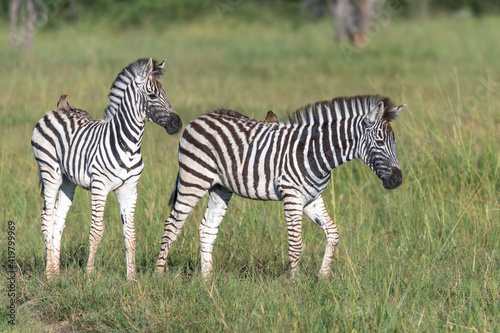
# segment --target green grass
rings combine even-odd
[[[332,39],[332,22],[324,21],[317,24],[295,25],[282,19],[242,24],[229,16],[224,21],[216,17],[170,26],[165,31],[150,27],[114,32],[103,26],[69,26],[60,30],[38,30],[32,51],[23,54],[0,48],[0,133],[1,139],[0,162],[0,258],[7,258],[7,220],[15,221],[18,272],[16,282],[17,326],[7,326],[6,265],[2,261],[0,300],[0,331],[74,330],[79,331],[380,331],[431,332],[448,330],[492,332],[500,330],[500,252],[500,138],[500,45],[498,41],[499,18],[456,20],[441,18],[423,22],[394,21],[370,38],[367,46],[346,57]],[[185,124],[201,113],[225,106],[262,120],[270,108],[280,117],[305,104],[342,95],[380,93],[408,106],[393,125],[398,141],[398,155],[404,178],[402,187],[387,192],[374,174],[359,159],[336,169],[324,195],[328,211],[339,227],[341,237],[329,281],[317,280],[325,243],[323,232],[305,217],[303,235],[305,246],[299,279],[288,279],[287,237],[281,203],[232,199],[214,250],[214,280],[206,284],[201,280],[197,229],[207,204],[206,197],[194,210],[168,257],[169,272],[160,277],[153,273],[165,219],[170,211],[167,202],[177,174],[176,155],[179,136],[168,136],[159,126],[148,124],[143,143],[145,169],[140,182],[136,214],[138,282],[126,283],[125,250],[116,199],[110,194],[105,213],[105,234],[97,253],[95,276],[88,278],[85,273],[91,215],[89,193],[79,188],[62,237],[62,276],[49,285],[43,279],[45,245],[39,225],[42,206],[37,168],[29,143],[33,127],[46,111],[54,108],[60,94],[67,93],[71,104],[89,111],[96,118],[102,118],[110,86],[120,69],[140,57],[167,58],[166,75],[161,79],[171,101]],[[7,26],[0,26],[0,45],[7,45]]]

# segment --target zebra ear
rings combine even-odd
[[[394,106],[390,108],[391,109],[385,111],[384,115],[384,119],[390,122],[394,121],[398,116],[400,112],[406,105],[407,104],[405,104],[398,106]]]
[[[384,102],[382,101],[380,101],[377,105],[373,107],[371,111],[367,114],[366,118],[366,122],[369,124],[373,124],[374,123],[378,120],[381,119],[384,113]]]
[[[153,71],[153,59],[151,58],[150,57],[142,67],[139,72],[137,78],[136,76],[136,81],[143,81],[149,78]]]
[[[152,74],[156,76],[158,79],[163,75],[163,71],[165,66],[165,61],[167,60],[163,60],[154,70],[154,72]]]
[[[397,106],[393,108],[392,109],[390,113],[389,111],[389,121],[393,121],[399,114],[402,109],[406,106],[406,104],[402,104],[404,105]]]
[[[396,117],[398,114],[399,116],[400,111],[405,107],[406,107],[406,104],[404,104],[399,106],[398,106],[394,108],[395,110]]]

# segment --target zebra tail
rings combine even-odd
[[[39,180],[38,185],[41,189],[40,194],[43,198],[44,195],[44,182],[43,184],[41,173],[39,173]]]
[[[168,205],[169,204],[173,209],[173,206],[177,200],[178,192],[179,174],[178,172],[174,189],[171,194]]]

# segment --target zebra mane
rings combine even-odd
[[[384,104],[384,114],[382,118],[385,121],[391,121],[395,119],[397,115],[397,110],[394,104],[389,98],[378,95],[361,95],[363,96],[343,97],[337,97],[329,101],[320,101],[303,107],[288,115],[284,122],[292,124],[305,125],[313,124],[327,121],[330,117],[333,120],[349,118],[355,116],[368,114],[381,100]]]
[[[116,113],[118,109],[122,99],[124,95],[124,92],[127,88],[134,80],[139,74],[143,68],[150,60],[146,58],[142,58],[130,64],[121,71],[117,76],[111,87],[109,95],[110,104],[105,111],[105,115],[104,119],[107,120],[111,119]],[[158,66],[157,60],[152,59],[153,63],[153,78],[155,79],[161,77],[163,74],[163,68]]]

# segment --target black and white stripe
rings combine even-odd
[[[176,188],[172,195],[173,211],[166,221],[157,266],[158,272],[164,270],[169,249],[178,236],[185,221],[193,207],[208,191],[210,196],[207,210],[199,228],[200,234],[202,275],[209,277],[212,269],[212,252],[219,226],[225,213],[232,193],[251,199],[283,201],[289,239],[289,254],[293,275],[297,270],[302,251],[301,224],[303,212],[324,229],[327,238],[326,250],[320,272],[324,277],[329,274],[333,256],[339,235],[337,227],[327,214],[321,194],[328,183],[332,169],[355,158],[361,158],[382,179],[385,188],[395,188],[402,183],[401,173],[395,150],[395,138],[389,123],[396,117],[402,107],[395,107],[389,99],[376,96],[357,96],[350,98],[339,98],[310,105],[291,114],[285,122],[266,123],[252,119],[230,110],[220,110],[202,115],[187,125],[179,143],[179,170]]]
[[[140,59],[122,70],[114,82],[109,95],[110,103],[105,112],[104,120],[93,120],[87,112],[76,108],[61,108],[49,112],[39,121],[34,130],[31,143],[40,171],[44,205],[42,216],[42,231],[45,238],[47,254],[46,273],[47,278],[60,272],[60,243],[67,213],[72,203],[76,185],[91,190],[92,204],[92,223],[89,236],[90,248],[87,268],[90,275],[92,270],[97,247],[103,235],[103,216],[106,199],[109,192],[114,191],[119,203],[127,252],[127,278],[133,280],[135,272],[135,239],[134,216],[137,194],[136,186],[143,169],[143,164],[140,149],[146,120],[150,120],[164,127],[169,134],[177,133],[182,127],[181,120],[171,105],[165,92],[158,79],[163,73],[164,62],[158,65],[153,59]]]

